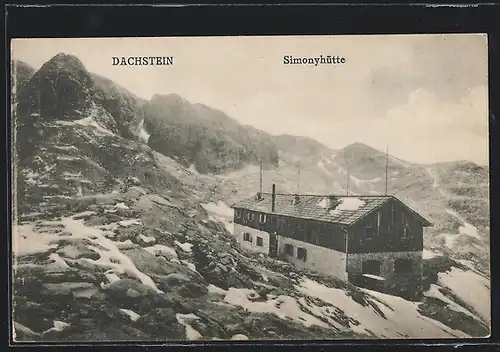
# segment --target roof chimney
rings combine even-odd
[[[276,211],[275,210],[276,191],[276,188],[274,183],[272,186],[272,212]]]
[[[299,203],[300,201],[300,197],[297,193],[297,195],[295,195],[293,205],[294,203],[294,205]]]
[[[326,197],[326,208],[329,210],[334,209],[338,202],[335,196],[329,195],[331,196]]]

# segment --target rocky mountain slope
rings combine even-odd
[[[261,159],[267,164],[275,166],[278,161],[277,151],[270,136],[249,126],[243,126],[229,117],[224,113],[201,104],[192,104],[176,94],[162,96],[156,95],[144,106],[144,124],[147,131],[151,131],[148,143],[153,149],[168,156],[174,157],[182,164],[188,166],[192,165],[200,172],[220,173],[224,171],[238,169],[249,163],[258,164]]]
[[[453,259],[443,252],[426,250],[424,267],[425,299],[420,303],[360,288],[296,268],[287,263],[240,251],[232,236],[232,212],[224,202],[242,195],[253,186],[255,165],[220,175],[205,174],[188,167],[194,159],[197,167],[210,158],[162,154],[149,145],[148,102],[141,101],[112,82],[88,73],[76,57],[59,54],[35,73],[20,92],[15,112],[14,168],[13,285],[14,341],[72,341],[270,339],[420,338],[486,336],[489,332],[489,278],[471,260]],[[266,183],[281,176],[283,188],[294,186],[296,161],[311,168],[311,174],[303,174],[307,187],[329,187],[337,176],[340,190],[344,155],[307,141],[314,159],[302,148],[280,150],[278,167],[266,162]],[[253,138],[272,138],[250,128],[233,126],[223,115],[187,104],[186,110],[203,111],[192,119],[210,115],[205,131],[215,130],[228,122],[227,146],[217,150],[229,150],[236,145],[252,144]],[[358,187],[376,191],[379,183],[358,172],[352,176],[370,183],[359,182]],[[434,168],[428,172],[449,178],[450,167]],[[467,182],[462,176],[463,167],[455,166],[453,173],[459,182]],[[256,160],[253,151],[239,160],[246,165]],[[279,137],[273,145],[289,145],[291,137]],[[316,170],[323,170],[320,183],[310,182]],[[442,181],[437,181],[439,191],[452,192]],[[433,179],[429,177],[429,188],[434,187]]]
[[[120,128],[120,133],[123,137],[131,139],[135,137],[147,142],[147,137],[143,129],[144,119],[143,108],[146,101],[138,97],[119,85],[104,77],[95,74],[91,74],[96,87],[96,102],[102,105],[108,113],[114,117],[116,121],[121,121]]]

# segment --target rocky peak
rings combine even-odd
[[[35,116],[42,119],[49,120],[72,120],[81,119],[85,111],[91,108],[92,99],[95,88],[94,82],[90,74],[85,68],[80,60],[74,56],[60,53],[47,62],[34,74],[26,85],[19,93],[19,98],[18,113],[20,120],[29,119]]]
[[[175,93],[171,93],[169,94],[157,94],[153,95],[150,101],[149,105],[158,108],[172,110],[170,109],[194,110],[193,105],[187,100],[179,95]]]
[[[340,151],[347,155],[371,155],[376,156],[374,155],[382,154],[382,152],[372,147],[365,144],[359,142],[355,142],[347,146]]]
[[[81,70],[86,71],[84,66],[80,59],[73,55],[63,53],[59,53],[48,61],[42,66],[41,70],[49,68],[55,68],[66,71]]]
[[[378,150],[362,143],[353,143],[344,148],[339,150],[335,158],[339,163],[347,165],[352,165],[368,163],[374,163],[382,165],[382,161],[385,165],[385,153]]]
[[[151,102],[170,102],[187,103],[187,100],[175,93],[171,93],[169,94],[154,94],[152,98],[151,97]]]

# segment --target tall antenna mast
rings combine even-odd
[[[300,160],[298,163],[297,181],[297,195],[301,194],[300,193]]]
[[[389,158],[388,149],[388,145],[386,145],[386,158],[385,175],[385,195],[387,195],[388,187],[388,166]]]
[[[262,196],[263,188],[263,166],[262,157],[260,160],[260,186],[259,191]]]
[[[346,186],[346,195],[349,195],[349,187],[350,171],[350,165],[347,170]]]

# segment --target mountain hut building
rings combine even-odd
[[[258,193],[233,205],[234,213],[234,234],[241,248],[261,253],[293,263],[297,266],[335,277],[355,285],[420,300],[422,292],[422,260],[424,227],[431,226],[431,223],[394,196],[354,196],[277,194],[273,185],[272,193]]]

